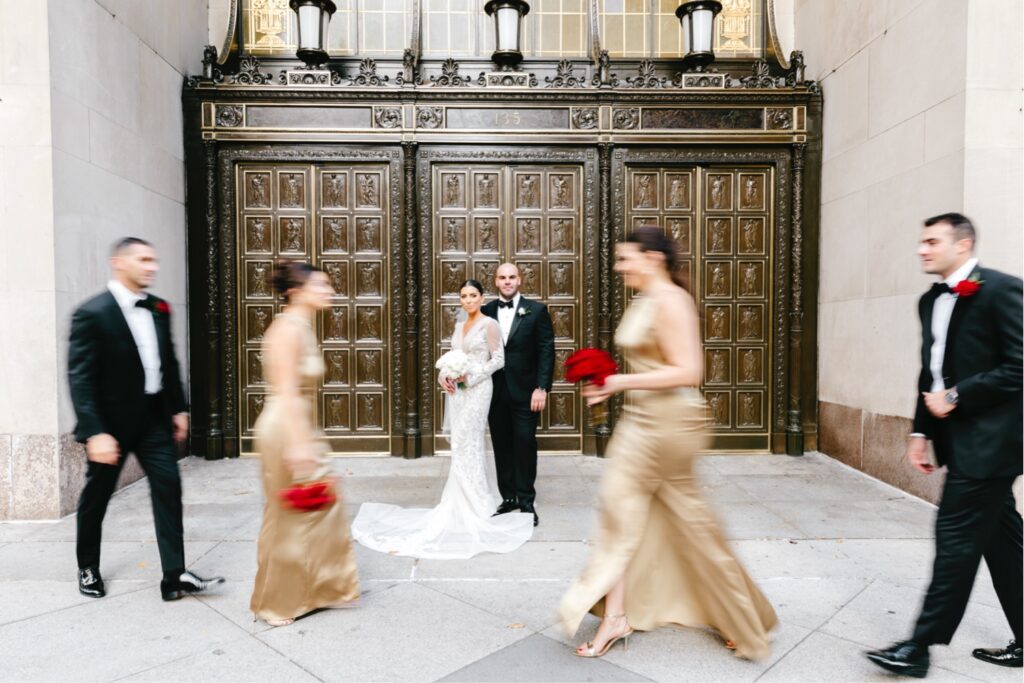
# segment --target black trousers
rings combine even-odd
[[[932,579],[912,639],[922,645],[949,644],[964,614],[982,556],[989,569],[998,598],[1017,642],[1022,642],[1022,583],[1024,577],[1024,552],[1022,548],[1022,519],[1016,510],[1012,490],[1013,478],[974,480],[948,472],[939,506],[936,524],[936,551]]]
[[[529,399],[525,402],[514,402],[504,381],[496,381],[488,419],[494,451],[499,491],[503,500],[517,501],[521,505],[533,505],[536,496],[535,487],[538,448],[536,436],[539,414],[530,410]]]
[[[176,451],[169,417],[158,396],[149,396],[148,424],[144,426],[137,444],[120,444],[122,455],[117,465],[108,465],[89,461],[86,475],[86,483],[80,498],[77,519],[77,559],[79,568],[99,567],[103,520],[121,470],[129,452],[134,452],[147,476],[151,497],[158,547],[164,574],[180,574],[185,568],[181,495],[182,491]]]

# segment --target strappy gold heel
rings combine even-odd
[[[586,648],[582,653],[578,647],[572,651],[577,656],[587,658],[597,658],[602,657],[621,639],[624,643],[624,650],[628,652],[628,640],[635,630],[629,627],[627,631],[607,641],[604,647],[598,652],[594,649],[593,641],[590,641],[585,644]],[[604,619],[610,619],[625,618],[625,614],[617,615],[605,615]]]

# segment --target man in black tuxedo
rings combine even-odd
[[[102,598],[106,592],[99,570],[103,518],[127,454],[134,451],[148,478],[163,574],[161,589],[163,600],[175,600],[223,582],[222,578],[204,580],[185,570],[181,492],[175,441],[182,442],[188,434],[188,413],[172,339],[169,303],[143,292],[152,284],[158,268],[156,250],[147,242],[137,238],[124,238],[115,245],[110,261],[113,277],[104,292],[83,303],[72,315],[69,351],[69,379],[71,396],[77,419],[75,438],[85,444],[88,461],[85,484],[77,511],[77,554],[80,592],[88,597]]]
[[[535,483],[537,467],[537,444],[536,435],[539,413],[544,410],[553,379],[554,361],[554,336],[552,322],[546,305],[527,299],[520,294],[521,278],[517,266],[507,262],[496,270],[495,281],[500,297],[484,305],[481,311],[499,322],[505,346],[505,366],[493,375],[494,387],[488,421],[495,454],[498,483],[502,501],[495,514],[503,514],[518,510],[533,514],[535,527],[540,521],[535,508]]]
[[[935,469],[928,456],[927,443],[931,440],[938,464],[948,467],[936,522],[936,551],[931,582],[911,639],[868,654],[869,659],[889,671],[924,678],[929,666],[928,646],[949,643],[963,616],[981,558],[988,564],[995,590],[1014,637],[1007,648],[975,649],[975,658],[1004,666],[1021,667],[1022,587],[1024,572],[1021,517],[1016,510],[1011,486],[1022,471],[1022,279],[979,266],[974,254],[976,231],[968,218],[952,212],[926,220],[918,252],[926,272],[943,278],[920,298],[919,311],[922,327],[922,368],[918,384],[919,396],[907,456],[912,466],[927,474]]]

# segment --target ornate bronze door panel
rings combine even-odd
[[[522,294],[546,302],[552,317],[556,341],[555,383],[537,433],[541,450],[577,452],[582,451],[583,425],[580,397],[575,387],[561,380],[562,361],[580,344],[583,314],[581,278],[582,234],[582,165],[436,164],[432,165],[433,215],[435,329],[438,330],[434,359],[450,347],[450,339],[459,310],[459,287],[468,277],[482,282],[488,299],[497,295],[494,285],[495,270],[503,261],[518,264],[522,275]],[[447,439],[440,434],[443,414],[443,394],[439,391],[435,394],[436,449],[447,450]]]
[[[325,376],[316,393],[315,422],[326,433],[333,453],[390,453],[389,420],[389,368],[388,259],[389,211],[388,168],[382,164],[278,164],[274,165],[240,164],[237,169],[239,248],[239,318],[241,326],[239,357],[243,370],[239,375],[242,412],[242,452],[252,451],[253,426],[265,401],[266,381],[262,374],[260,344],[265,330],[284,303],[274,293],[267,278],[275,259],[292,258],[318,264],[327,274],[336,293],[333,305],[318,319],[317,330],[323,349]]]
[[[627,226],[658,225],[674,237],[681,248],[702,323],[705,352],[705,377],[702,385],[716,437],[713,448],[725,450],[770,449],[771,394],[769,390],[770,326],[772,315],[771,272],[773,174],[769,167],[667,167],[631,166],[627,168]]]

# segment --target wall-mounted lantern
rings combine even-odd
[[[522,18],[529,12],[530,6],[525,0],[489,0],[484,7],[486,13],[495,19],[495,41],[496,49],[491,58],[503,70],[512,70],[523,60],[522,47]]]
[[[683,60],[687,67],[701,71],[715,60],[713,48],[714,32],[714,21],[716,16],[723,8],[722,4],[716,0],[691,0],[679,6],[675,13],[680,20],[683,37]]]
[[[296,56],[306,64],[309,69],[316,69],[329,59],[325,46],[327,39],[330,20],[337,8],[333,0],[290,0],[289,6],[297,14],[298,42]]]

